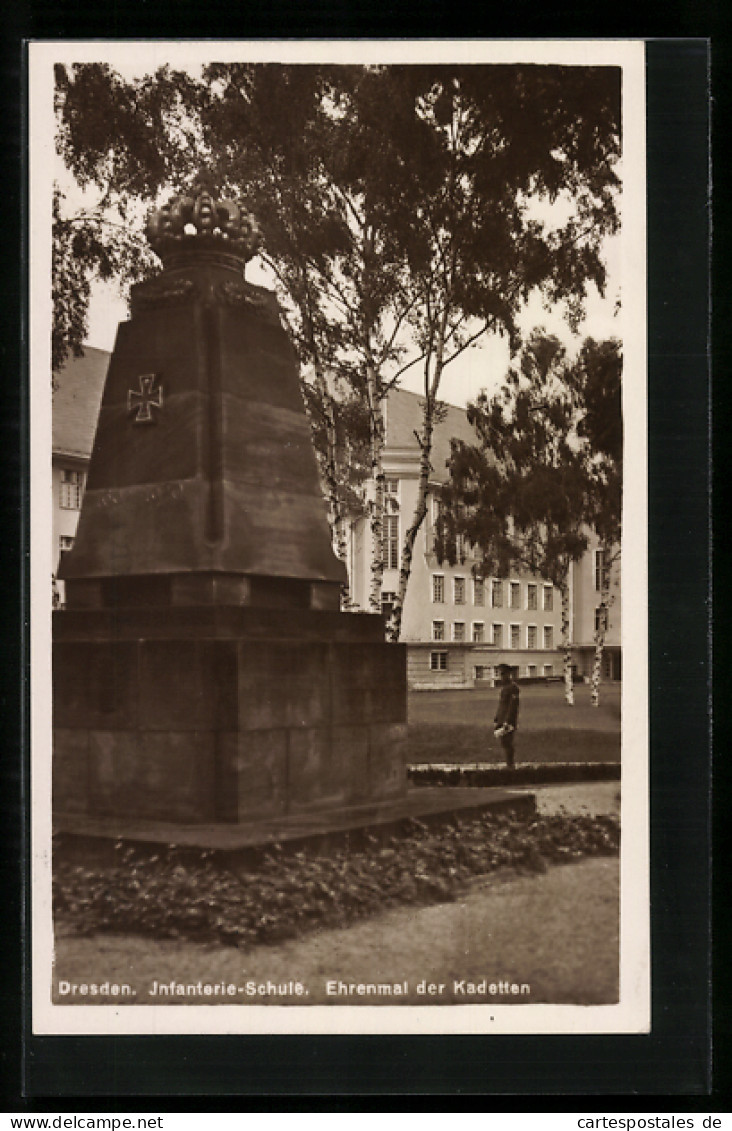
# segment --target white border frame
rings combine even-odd
[[[35,1034],[254,1033],[647,1033],[650,1025],[650,951],[648,800],[647,477],[645,159],[645,54],[642,40],[354,41],[88,41],[33,42],[29,46],[30,82],[29,114],[31,417],[31,694],[33,1030]],[[51,668],[49,499],[51,478],[50,347],[50,244],[49,173],[53,166],[52,66],[59,59],[119,63],[125,59],[148,69],[166,62],[178,68],[198,59],[304,62],[303,50],[310,61],[391,63],[424,60],[464,63],[532,62],[620,65],[623,69],[624,174],[621,265],[624,307],[621,332],[624,348],[625,482],[633,486],[624,501],[622,579],[623,605],[635,615],[623,618],[623,844],[621,854],[621,952],[619,1004],[593,1007],[524,1005],[389,1007],[177,1007],[51,1006],[49,996],[52,948],[50,909],[50,702]]]

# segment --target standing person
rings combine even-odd
[[[507,765],[510,769],[514,767],[514,740],[518,717],[520,691],[518,685],[512,677],[510,666],[506,664],[500,664],[497,669],[500,681],[500,693],[498,706],[494,721],[496,726],[495,734],[498,738],[503,749]]]

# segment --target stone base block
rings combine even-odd
[[[154,635],[101,640],[85,638],[83,613],[75,612],[76,634],[65,624],[54,645],[54,808],[60,812],[198,823],[251,821],[320,809],[330,809],[404,795],[406,791],[406,666],[404,646],[375,642],[370,631],[363,640],[304,639],[270,639],[226,634],[162,639],[158,623]]]

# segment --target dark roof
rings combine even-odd
[[[415,433],[420,427],[424,397],[405,390],[393,390],[388,397],[386,417],[387,448],[411,448],[419,450]],[[445,418],[438,423],[434,430],[431,460],[434,479],[444,481],[447,477],[446,466],[451,454],[450,443],[451,438],[456,438],[470,444],[477,443],[477,435],[467,420],[466,410],[452,405],[443,404]]]
[[[91,453],[110,356],[108,352],[94,347],[86,346],[81,357],[70,357],[54,376],[56,385],[53,397],[52,419],[53,453],[88,459]]]

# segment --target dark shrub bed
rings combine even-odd
[[[513,768],[502,765],[412,765],[408,767],[408,777],[411,783],[418,786],[441,786],[472,787],[529,785],[599,781],[620,781],[621,767],[616,763],[522,763]]]
[[[324,857],[273,847],[254,870],[242,875],[226,867],[209,852],[193,858],[172,848],[156,855],[118,846],[113,866],[87,867],[59,859],[54,870],[54,909],[57,928],[80,934],[114,932],[248,947],[293,937],[319,926],[341,926],[393,906],[453,901],[472,878],[506,867],[543,872],[548,864],[568,861],[587,855],[614,855],[619,849],[619,824],[616,816],[543,816],[528,820],[509,815],[484,814],[432,828],[413,819],[407,832],[359,851],[342,849]]]

